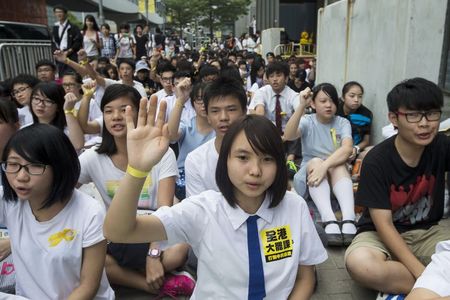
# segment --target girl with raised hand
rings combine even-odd
[[[80,184],[94,183],[102,198],[106,208],[109,208],[122,178],[125,174],[128,162],[127,131],[125,116],[125,107],[130,106],[132,113],[132,120],[136,122],[139,103],[141,97],[137,90],[130,86],[122,84],[115,84],[106,88],[101,103],[101,109],[103,113],[102,130],[102,143],[87,150],[80,155],[81,173],[79,179]],[[183,265],[186,259],[188,245],[178,245],[165,249],[161,257],[162,250],[158,243],[124,244],[109,243],[106,261],[106,272],[111,283],[139,289],[151,293],[165,293],[168,285],[176,285],[181,282],[184,287],[186,282],[193,288],[194,283],[181,276],[165,276],[165,272],[169,272]],[[148,175],[139,196],[139,203],[140,213],[149,213],[162,206],[172,206],[173,202],[175,186],[175,179],[178,173],[175,156],[171,149],[167,150]],[[159,290],[164,285],[164,290]],[[150,152],[156,151],[152,148]]]
[[[339,100],[335,87],[328,83],[322,83],[313,88],[313,92],[308,87],[299,94],[300,99],[298,107],[287,123],[284,134],[287,140],[301,139],[303,159],[299,170],[294,178],[294,186],[298,194],[304,196],[308,188],[309,194],[317,207],[328,239],[328,245],[333,246],[349,245],[356,234],[354,205],[353,186],[346,164],[348,159],[352,152],[353,144],[350,123],[344,118],[335,115]],[[342,214],[342,222],[338,223],[335,215],[332,209],[330,195],[330,185],[339,203]],[[305,115],[305,109],[309,105],[316,111],[312,114]]]
[[[27,298],[36,299],[114,299],[114,293],[108,283],[104,269],[106,242],[102,232],[104,209],[93,199],[75,189],[80,170],[77,154],[70,141],[61,130],[46,124],[34,124],[19,131],[8,141],[1,158],[2,176],[4,192],[0,190],[0,222],[8,227],[16,276],[16,294]]]
[[[58,128],[68,135],[70,140],[77,151],[81,150],[84,145],[84,135],[82,130],[76,117],[76,112],[74,108],[75,104],[78,100],[76,97],[69,96],[65,98],[65,91],[61,86],[53,82],[42,82],[35,86],[33,89],[31,97],[31,112],[34,124],[38,123],[49,124]]]
[[[167,239],[171,243],[188,242],[198,258],[198,280],[192,299],[222,298],[233,299],[264,299],[309,299],[313,293],[314,283],[314,266],[328,257],[317,234],[305,201],[295,193],[287,192],[287,173],[281,139],[276,127],[264,117],[250,115],[244,116],[232,124],[224,138],[220,152],[215,177],[221,192],[206,191],[169,208],[165,207],[149,216],[136,216],[138,197],[146,176],[168,148],[169,141],[168,126],[164,125],[165,103],[161,106],[155,123],[156,101],[152,100],[147,112],[147,101],[141,101],[137,125],[133,121],[132,107],[127,107],[127,145],[129,152],[128,168],[105,219],[104,230],[106,236],[112,241],[133,243]]]

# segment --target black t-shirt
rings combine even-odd
[[[310,87],[309,83],[305,82],[304,81],[300,87],[298,87],[296,86],[294,80],[289,79],[287,85],[296,92],[298,93],[302,91],[308,87]]]
[[[140,37],[136,35],[135,34],[136,44],[136,58],[139,59],[143,56],[145,56],[147,55],[145,47],[148,41],[148,35],[146,34]]]
[[[344,103],[340,100],[337,110],[336,115],[347,118],[350,121],[352,129],[352,136],[354,145],[358,145],[363,139],[366,134],[370,134],[371,126],[373,115],[371,111],[362,104],[356,111],[349,114],[345,116],[343,108]]]
[[[375,146],[366,156],[362,165],[360,182],[356,196],[356,204],[365,207],[362,216],[358,222],[358,232],[369,231],[374,231],[375,228],[367,208],[387,209],[392,211],[393,224],[400,233],[416,229],[426,229],[436,224],[442,217],[444,209],[445,173],[450,170],[450,138],[442,134],[438,134],[430,145],[426,146],[417,167],[409,167],[401,158],[394,144],[396,135]]]

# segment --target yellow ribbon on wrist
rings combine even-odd
[[[64,112],[66,114],[70,114],[74,116],[75,118],[77,110],[74,108],[72,109],[65,109]]]
[[[127,173],[133,177],[140,179],[142,178],[146,178],[150,172],[152,170],[146,171],[142,171],[134,168],[129,165],[127,165],[126,173]]]
[[[82,66],[86,66],[84,65],[88,64],[88,60],[86,59],[79,62],[81,63],[78,63]]]

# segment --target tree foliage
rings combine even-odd
[[[223,26],[234,22],[241,16],[247,14],[251,0],[165,0],[168,15],[172,17],[172,24],[179,28],[185,27],[187,23],[191,23],[197,21],[202,25],[208,28],[219,28]]]

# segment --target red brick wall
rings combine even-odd
[[[7,21],[23,22],[32,23],[36,23],[40,24],[47,25],[46,0],[0,0],[0,20]]]

